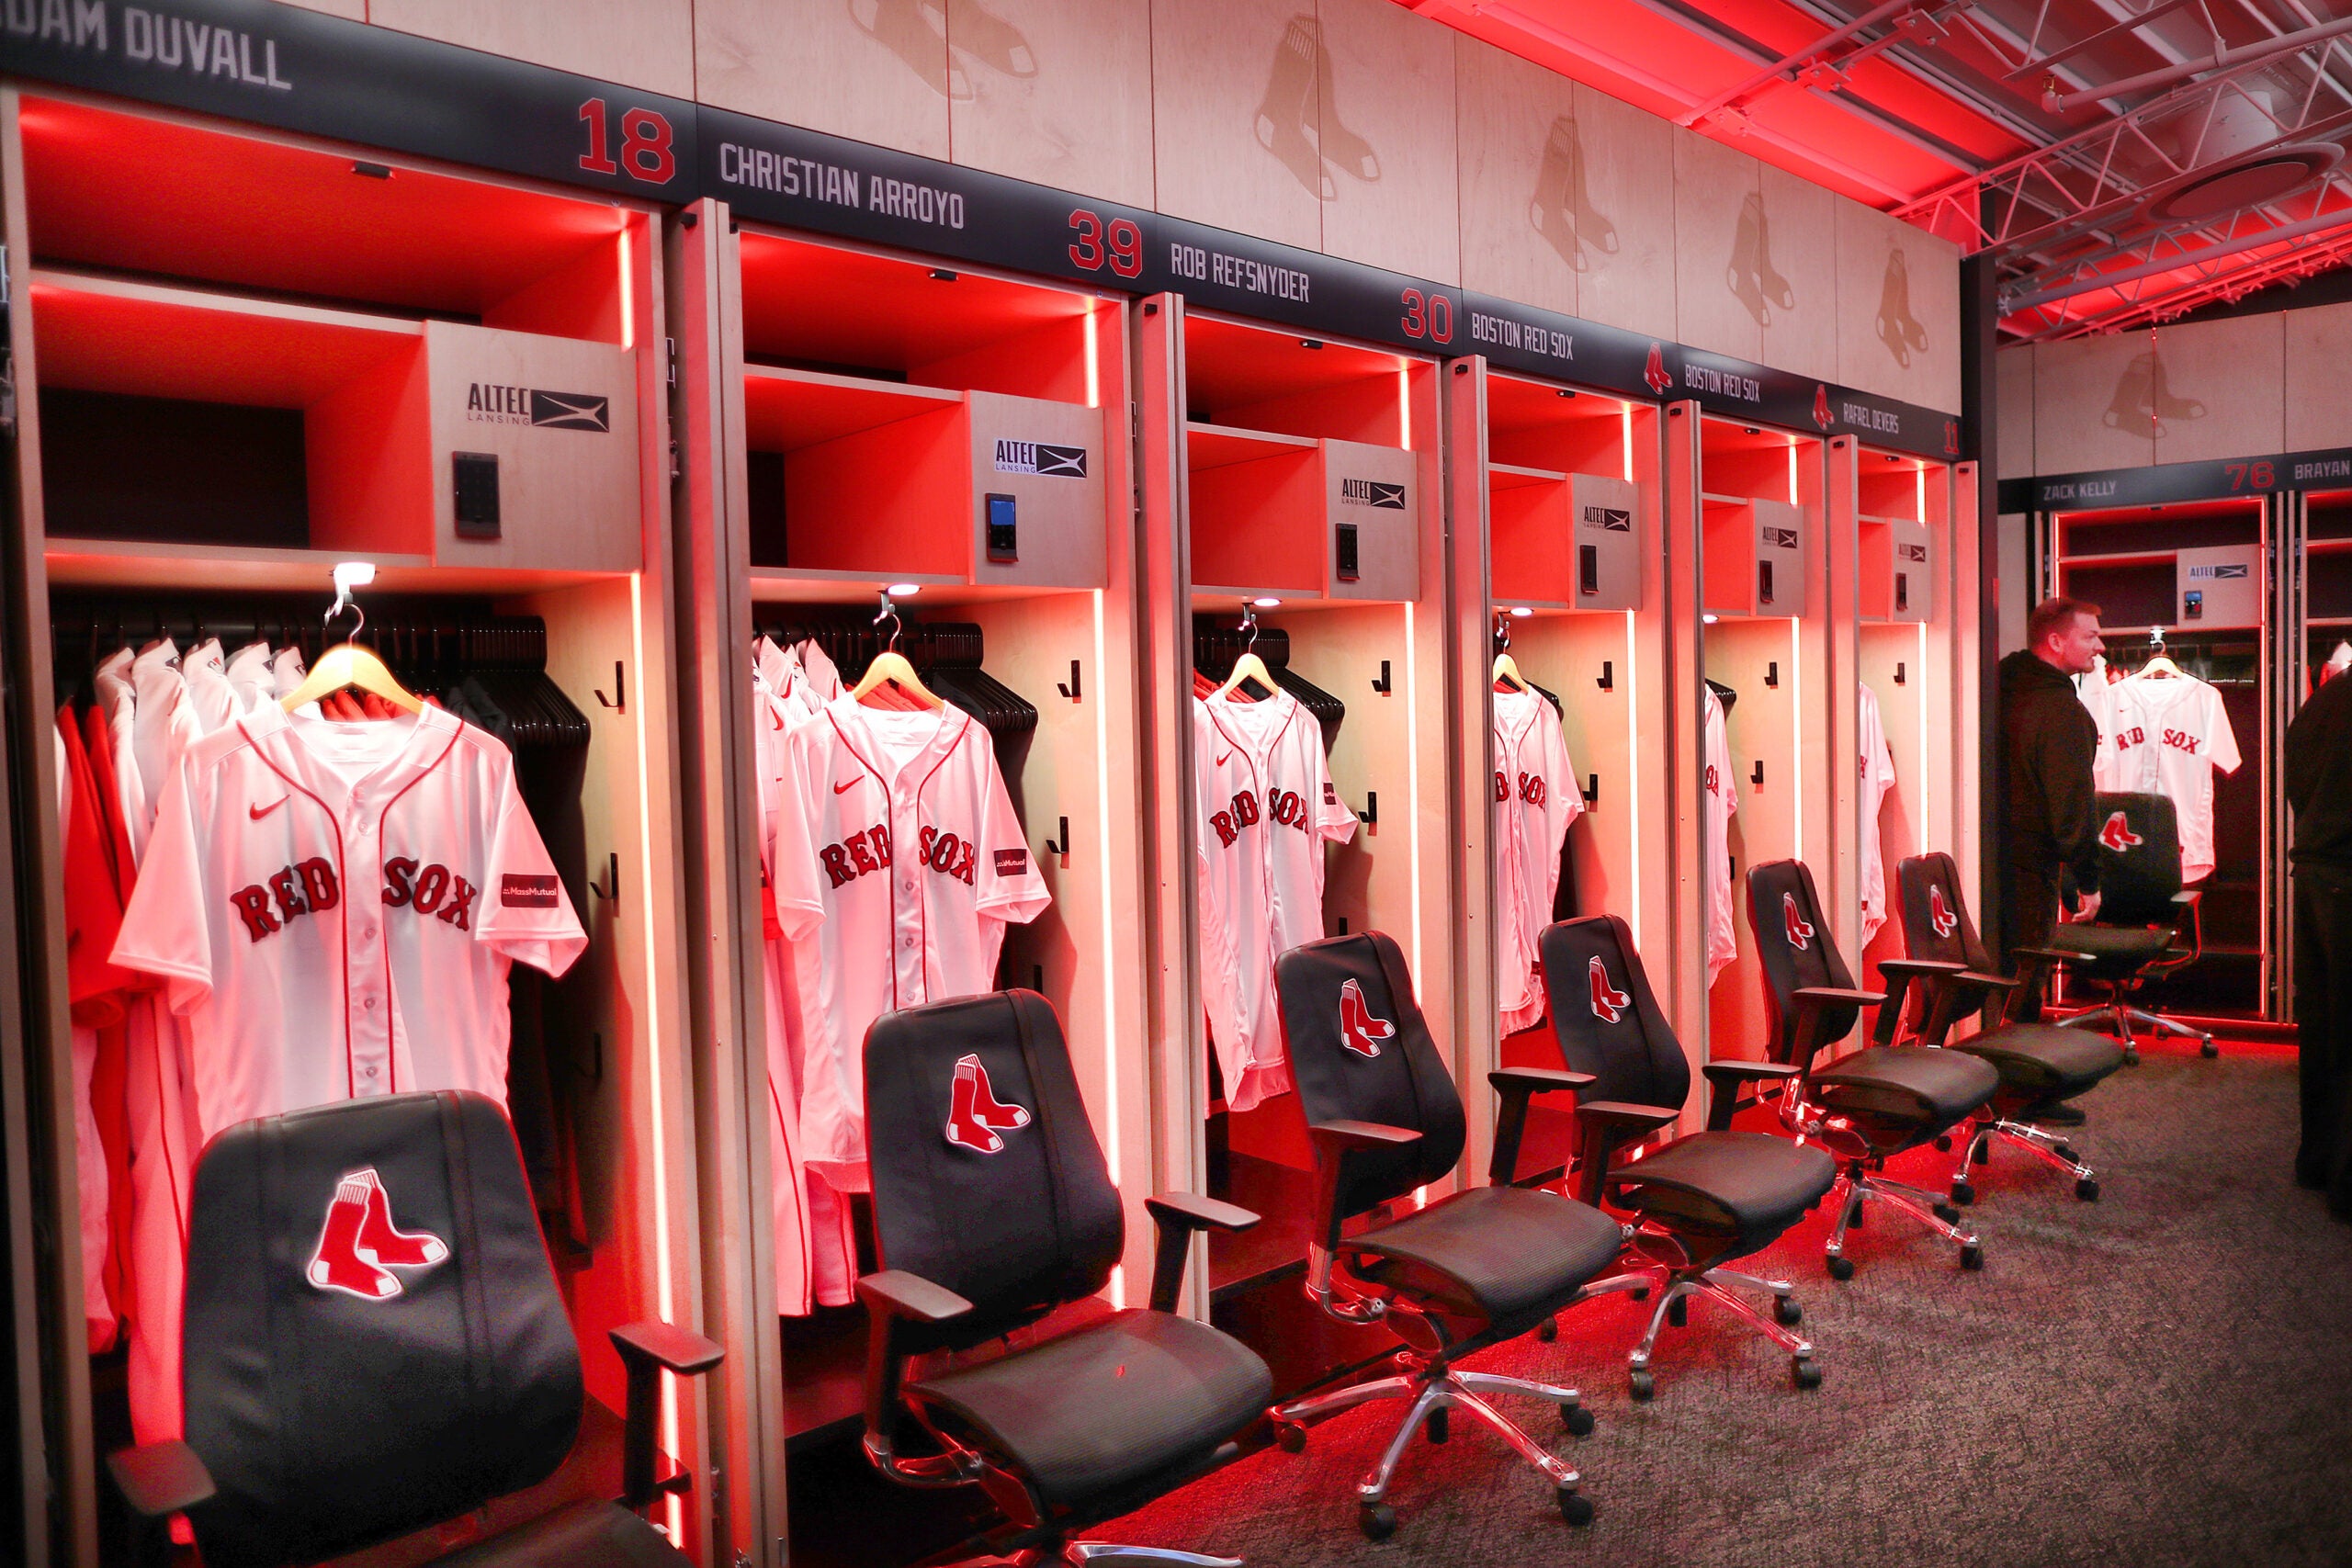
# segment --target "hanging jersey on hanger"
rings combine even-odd
[[[1861,943],[1865,948],[1888,919],[1889,908],[1880,815],[1896,780],[1879,702],[1874,691],[1865,683],[1859,690],[1859,722],[1861,820],[1860,853]]]
[[[1711,987],[1720,974],[1736,956],[1728,832],[1729,822],[1738,807],[1727,739],[1727,720],[1720,701],[1711,689],[1703,692],[1704,816],[1702,846],[1706,927],[1707,985]]]
[[[1506,1034],[1531,1027],[1544,1016],[1546,1002],[1539,973],[1537,939],[1551,919],[1561,872],[1561,852],[1569,826],[1584,810],[1557,711],[1536,691],[1496,691],[1492,696],[1494,720],[1493,852],[1497,1003],[1501,1029]]]
[[[2194,883],[2211,874],[2215,866],[2213,771],[2233,773],[2243,761],[2221,694],[2211,684],[2189,675],[2157,677],[2141,673],[2109,687],[2105,708],[2093,710],[2100,724],[2102,744],[2094,778],[2102,791],[2162,794],[2174,801],[2178,819],[2184,883]]]

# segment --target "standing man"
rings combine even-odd
[[[2080,920],[2095,917],[2098,903],[2094,771],[2099,744],[2096,721],[2078,696],[2072,678],[2088,672],[2103,649],[2098,605],[2061,596],[2041,603],[2029,617],[2027,649],[2007,656],[1998,666],[2002,766],[2007,793],[2007,844],[2002,859],[2002,937],[2007,952],[2049,944],[2063,904]],[[2025,998],[2023,1017],[2040,1017],[2039,995]]]
[[[2329,1211],[2339,1219],[2352,1220],[2352,675],[2328,680],[2298,713],[2287,734],[2285,750],[2287,794],[2295,819],[2290,856],[2294,886],[2293,974],[2300,1060],[2301,1137],[2295,1168],[2298,1185],[2325,1192]]]

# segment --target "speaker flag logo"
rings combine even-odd
[[[1627,993],[1615,989],[1600,957],[1594,954],[1589,961],[1591,1011],[1596,1018],[1606,1023],[1614,1024],[1622,1021],[1624,1010],[1630,1007],[1632,998]]]
[[[967,1054],[956,1064],[950,1114],[945,1125],[945,1140],[952,1145],[990,1155],[1001,1153],[1005,1145],[999,1133],[1026,1126],[1032,1118],[1027,1109],[995,1099],[986,1068],[976,1054]]]
[[[2125,811],[2119,810],[2112,813],[2101,829],[2100,840],[2106,848],[2120,854],[2131,848],[2143,844],[2144,839],[2132,829]]]
[[[1359,983],[1351,977],[1343,983],[1340,992],[1341,1043],[1345,1049],[1368,1060],[1380,1055],[1380,1042],[1393,1039],[1396,1034],[1395,1022],[1372,1016]]]
[[[1792,893],[1783,893],[1783,910],[1784,932],[1789,944],[1799,951],[1807,951],[1811,938],[1815,934],[1815,928],[1803,918],[1799,911]]]
[[[374,1303],[401,1295],[404,1286],[391,1269],[427,1269],[447,1258],[450,1249],[441,1238],[425,1232],[402,1232],[392,1224],[386,1189],[373,1167],[342,1176],[327,1210],[321,1237],[304,1276],[316,1289],[344,1292]]]

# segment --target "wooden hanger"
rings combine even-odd
[[[893,624],[889,641],[869,664],[862,678],[849,694],[860,704],[887,682],[933,711],[945,707],[945,702],[924,685],[910,661],[897,650],[899,625],[899,615],[887,593],[882,596],[882,609],[876,618],[877,626],[885,617]]]
[[[2181,672],[2177,666],[2165,653],[2163,628],[2157,627],[2152,630],[2151,637],[2152,656],[2136,673],[2142,677],[2155,679],[2180,678]]]
[[[1236,661],[1229,676],[1213,695],[1215,699],[1229,698],[1246,681],[1255,681],[1266,696],[1271,698],[1279,689],[1270,671],[1254,650],[1258,629],[1254,609],[1244,607],[1241,629],[1249,633],[1250,642]],[[1242,693],[1244,700],[1256,700]]]
[[[1493,666],[1492,678],[1497,686],[1507,684],[1517,692],[1525,693],[1529,688],[1529,684],[1521,674],[1512,655],[1506,650],[1497,654]]]
[[[280,699],[280,705],[288,713],[353,686],[373,694],[392,707],[412,715],[422,712],[424,701],[404,688],[373,650],[348,639],[323,651],[297,689]],[[334,570],[338,599],[323,619],[328,625],[347,606],[357,619],[353,637],[364,628],[365,617],[350,592],[352,586],[373,581],[372,563],[342,563]]]

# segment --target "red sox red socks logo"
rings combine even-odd
[[[1672,385],[1671,378],[1665,368],[1661,344],[1653,343],[1648,349],[1643,378],[1656,395],[1663,397]]]
[[[1629,994],[1614,988],[1601,959],[1596,954],[1589,960],[1591,1010],[1595,1017],[1606,1023],[1614,1024],[1622,1021],[1624,1010],[1631,1006],[1632,999]]]
[[[2131,829],[2126,812],[2119,810],[2112,813],[2101,829],[2100,840],[2106,848],[2120,854],[2131,848],[2144,843],[2144,839]]]
[[[1946,899],[1940,884],[1930,884],[1929,911],[1932,928],[1938,937],[1951,937],[1958,926],[1958,918]]]
[[[986,1068],[976,1054],[967,1054],[956,1064],[950,1113],[944,1128],[947,1143],[990,1156],[1001,1152],[1005,1145],[998,1134],[1028,1125],[1031,1116],[1027,1109],[995,1099]]]
[[[1801,916],[1792,893],[1783,893],[1784,932],[1789,944],[1799,951],[1808,950],[1810,939],[1815,934],[1815,928]]]
[[[339,1292],[377,1303],[402,1294],[403,1283],[390,1269],[429,1268],[447,1258],[450,1249],[442,1239],[426,1232],[405,1233],[394,1227],[390,1215],[388,1196],[376,1170],[371,1167],[342,1177],[328,1208],[318,1247],[306,1270],[307,1280],[318,1289]]]
[[[1340,998],[1341,1043],[1347,1051],[1367,1059],[1379,1057],[1381,1042],[1394,1039],[1396,1032],[1395,1022],[1372,1016],[1359,982],[1351,977],[1342,983]]]

